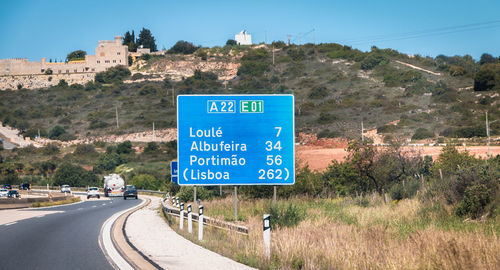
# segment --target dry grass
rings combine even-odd
[[[262,215],[271,200],[241,201],[240,210],[247,218],[245,225],[249,227],[250,235],[244,236],[236,233],[210,228],[205,229],[205,239],[200,244],[223,255],[260,269],[500,269],[500,242],[498,238],[498,223],[471,223],[454,218],[442,209],[425,206],[416,199],[402,201],[398,203],[381,204],[380,199],[370,198],[370,207],[358,206],[353,199],[348,198],[308,200],[297,198],[287,201],[279,201],[279,204],[297,204],[307,210],[307,218],[296,227],[288,228],[278,228],[272,232],[272,259],[265,258],[262,237]],[[218,214],[222,218],[233,211],[232,197],[221,200],[204,203],[206,209]],[[190,235],[185,231],[179,233],[197,243],[196,234]],[[178,224],[171,226],[178,231]],[[175,224],[178,220],[171,219]]]
[[[68,199],[59,201],[38,202],[33,203],[32,206],[33,207],[45,207],[61,205],[75,203],[81,201],[80,197],[73,197]]]

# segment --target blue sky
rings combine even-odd
[[[142,27],[150,29],[157,40],[158,48],[169,48],[179,40],[187,40],[203,46],[222,45],[236,33],[244,29],[251,33],[254,43],[277,40],[286,40],[288,33],[294,43],[313,42],[314,36],[317,43],[334,42],[360,49],[365,51],[374,45],[380,48],[392,48],[404,53],[434,56],[439,54],[452,55],[470,54],[477,60],[484,51],[495,56],[500,56],[500,1],[428,0],[414,1],[395,0],[379,1],[295,1],[291,0],[283,1],[175,1],[165,0],[133,1],[101,0],[75,1],[71,0],[15,1],[0,0],[0,32],[3,36],[0,45],[0,59],[21,57],[36,61],[43,57],[62,59],[72,50],[82,49],[93,55],[98,40],[110,40],[116,35],[122,35],[128,30],[134,29],[137,35]],[[313,29],[314,33],[303,35]]]

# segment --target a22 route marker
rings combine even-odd
[[[177,100],[178,146],[178,168],[179,174],[178,181],[179,185],[293,185],[295,180],[294,137],[294,95],[178,95]]]

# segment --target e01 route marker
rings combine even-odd
[[[178,151],[178,185],[208,185],[290,185],[295,183],[294,130],[294,95],[178,95],[177,100]]]

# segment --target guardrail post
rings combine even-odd
[[[192,233],[192,209],[191,204],[188,204],[187,208],[187,212],[188,228],[188,232],[191,233]]]
[[[180,197],[176,197],[176,207],[180,208],[178,207],[180,207],[179,198]]]
[[[204,222],[203,215],[203,207],[201,204],[199,207],[199,215],[198,222],[199,226],[198,235],[198,240],[200,240],[200,242],[203,238],[203,220]]]
[[[265,250],[267,258],[270,259],[270,242],[271,238],[270,221],[270,215],[268,214],[264,214],[263,217],[263,235]]]
[[[175,206],[175,197],[173,197],[172,200],[172,206]]]
[[[183,229],[183,219],[184,215],[183,217],[184,211],[184,203],[181,203],[180,206],[180,221],[179,225],[181,230]]]

